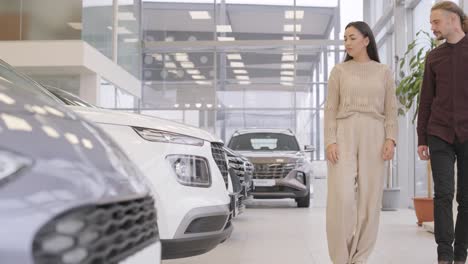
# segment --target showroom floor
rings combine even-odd
[[[164,261],[164,264],[281,264],[289,263],[300,264],[326,264],[331,263],[328,257],[325,228],[325,180],[317,180],[316,185],[316,196],[310,209],[297,209],[293,200],[255,200],[250,207],[233,222],[235,228],[231,237],[212,251],[200,256],[176,260]],[[433,235],[416,225],[414,211],[405,209],[392,212],[383,212],[381,216],[381,223],[379,236],[375,250],[368,264],[429,264],[436,263],[435,244],[433,240]]]

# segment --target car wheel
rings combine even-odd
[[[302,198],[299,198],[295,199],[297,203],[297,206],[300,208],[308,208],[310,205],[310,192],[307,194],[308,195]]]

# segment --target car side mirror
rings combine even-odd
[[[314,145],[305,145],[304,150],[306,152],[314,152],[315,150],[315,149]]]

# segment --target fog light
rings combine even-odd
[[[303,172],[297,172],[296,175],[296,180],[297,180],[303,184],[305,184],[305,176]]]

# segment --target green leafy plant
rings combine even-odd
[[[401,106],[398,111],[399,115],[405,115],[411,108],[414,102],[416,101],[416,110],[412,120],[414,122],[418,112],[420,97],[420,93],[422,85],[424,72],[425,61],[428,53],[438,45],[437,39],[432,38],[428,32],[421,30],[416,35],[416,39],[409,44],[408,43],[407,49],[403,57],[399,61],[399,75],[401,79],[396,88],[396,94]],[[408,70],[406,73],[403,68],[407,62],[408,64]],[[428,44],[430,45],[423,45]]]

